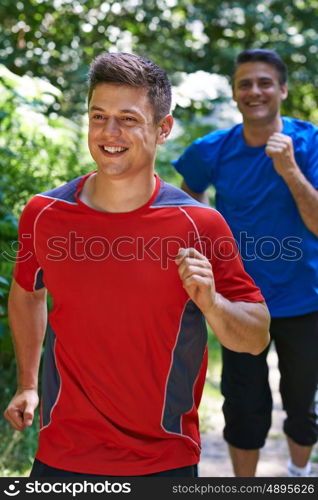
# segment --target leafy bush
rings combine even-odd
[[[7,302],[17,245],[17,221],[22,208],[31,196],[38,192],[48,189],[79,175],[85,171],[85,165],[78,162],[81,157],[82,137],[81,126],[54,114],[54,105],[60,97],[60,91],[42,80],[25,76],[20,78],[7,70],[4,66],[0,66],[0,125],[1,129],[0,146],[0,252],[1,256],[0,265],[0,369],[2,375],[0,381],[0,411],[1,415],[15,391],[16,384],[14,351],[9,330],[7,311]],[[30,461],[35,452],[37,425],[21,434],[12,430],[8,423],[1,417],[0,424],[0,468],[4,475],[21,474],[30,466]],[[21,463],[21,457],[30,459]]]

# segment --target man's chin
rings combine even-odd
[[[106,164],[102,164],[98,165],[98,172],[99,172],[110,177],[116,178],[119,177],[123,176],[127,170],[128,169],[123,166],[118,164],[110,164],[104,165]]]

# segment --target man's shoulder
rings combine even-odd
[[[174,207],[183,213],[191,223],[198,227],[200,232],[203,230],[204,232],[214,234],[216,229],[218,230],[226,225],[224,218],[219,211],[209,205],[197,201],[181,189],[166,182],[161,179],[161,186],[157,197],[150,208],[165,208]]]
[[[196,200],[187,193],[181,189],[161,179],[160,189],[158,194],[152,205],[153,208],[168,207],[195,207],[212,210],[210,206],[204,204]]]
[[[311,136],[313,134],[317,134],[318,130],[318,127],[314,124],[308,121],[303,120],[287,116],[282,117],[283,120],[284,132],[288,134],[298,134],[307,135]]]
[[[75,194],[76,194],[80,181],[82,180],[84,176],[81,176],[57,187],[51,189],[43,192],[38,193],[31,197],[25,206],[23,212],[23,217],[36,217],[39,212],[46,207],[54,202],[58,200],[65,202],[69,204],[76,204]]]
[[[36,196],[46,198],[53,200],[57,200],[64,201],[68,203],[76,203],[75,195],[78,189],[79,184],[84,177],[85,176],[80,176],[59,186],[43,192],[37,194]]]
[[[228,138],[239,133],[242,127],[242,124],[238,124],[228,128],[215,130],[205,135],[200,137],[193,141],[193,144],[198,145],[206,145],[208,146],[216,144],[223,141]]]

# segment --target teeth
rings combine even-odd
[[[109,153],[115,153],[124,151],[127,148],[119,147],[109,147],[105,146],[103,147],[104,151],[105,151]]]

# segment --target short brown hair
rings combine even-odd
[[[154,122],[157,123],[161,118],[170,113],[171,103],[171,84],[165,71],[150,60],[130,53],[104,53],[97,57],[91,64],[88,76],[88,102],[89,104],[94,88],[101,83],[112,83],[120,85],[129,85],[133,87],[146,89],[150,104],[152,105],[154,112]]]
[[[287,68],[285,64],[280,57],[275,51],[266,49],[250,49],[244,51],[237,56],[235,68],[234,73],[234,77],[237,68],[242,64],[250,62],[263,62],[275,68],[278,74],[279,78],[280,85],[284,85],[287,81]]]

